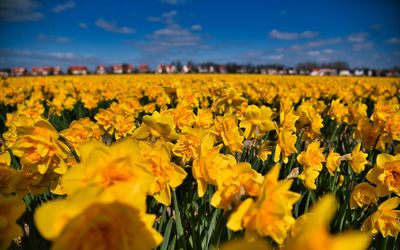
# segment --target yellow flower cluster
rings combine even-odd
[[[347,229],[368,231],[373,235],[380,233],[384,237],[397,237],[400,231],[399,221],[400,171],[400,105],[397,97],[400,86],[400,79],[382,78],[363,78],[239,75],[178,75],[160,76],[148,75],[105,76],[12,78],[1,81],[0,105],[1,113],[0,184],[1,206],[13,206],[12,212],[0,213],[0,231],[9,230],[3,237],[1,247],[9,245],[12,239],[23,234],[15,223],[22,212],[21,199],[24,195],[39,196],[51,192],[60,198],[46,202],[35,210],[34,220],[41,235],[52,242],[52,249],[152,249],[160,245],[164,236],[153,227],[169,215],[177,224],[179,213],[160,209],[182,201],[172,199],[175,191],[190,193],[194,189],[193,200],[186,203],[195,203],[194,219],[209,216],[197,213],[196,199],[207,202],[210,211],[221,211],[230,233],[244,230],[246,240],[226,247],[254,246],[270,249],[260,238],[267,238],[282,249],[349,249],[349,242],[358,242],[352,249],[366,249],[373,236],[360,232],[346,232],[337,236],[330,234],[329,224],[332,219],[337,232]],[[197,229],[189,224],[185,230],[177,228],[176,233],[188,234]],[[337,204],[333,196],[324,193],[332,193],[347,204]],[[357,221],[360,228],[353,228],[349,218]],[[340,219],[333,216],[338,206]],[[309,213],[308,208],[313,203],[317,203]],[[204,241],[209,244],[211,236]],[[187,209],[185,216],[191,216]],[[164,215],[156,214],[164,210]]]

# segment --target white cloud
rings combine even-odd
[[[389,39],[388,38],[387,43],[395,45],[399,45],[400,43],[400,38],[393,37]]]
[[[359,51],[372,50],[374,48],[374,44],[371,42],[367,42],[363,43],[357,43],[353,44],[352,49],[355,51]]]
[[[21,22],[26,21],[36,21],[44,18],[44,15],[39,11],[40,3],[34,0],[0,0],[0,20],[9,21]]]
[[[280,31],[276,29],[274,29],[269,32],[269,37],[279,40],[295,40],[303,38],[312,38],[317,36],[320,34],[317,32],[311,31],[307,31],[309,30],[300,33],[298,32],[288,32]]]
[[[106,31],[114,33],[123,34],[132,34],[136,32],[136,30],[132,28],[125,26],[119,26],[116,21],[112,21],[110,22],[101,18],[96,20],[96,26]]]
[[[161,0],[162,3],[170,4],[173,5],[182,4],[186,2],[185,0]]]
[[[331,54],[335,51],[332,49],[325,49],[324,48],[323,53],[327,54]]]
[[[44,42],[50,42],[63,43],[67,43],[71,41],[71,38],[67,37],[59,36],[50,35],[46,35],[42,33],[39,34],[35,36],[35,38],[37,41]]]
[[[318,56],[322,53],[319,51],[308,51],[307,54],[311,56]]]
[[[285,56],[282,54],[278,54],[280,55],[269,55],[267,58],[271,60],[280,60]]]
[[[100,61],[97,57],[90,55],[85,55],[77,54],[73,52],[55,52],[35,51],[27,50],[5,49],[0,49],[0,57],[15,58],[32,58],[32,59],[45,61],[47,64],[49,60],[64,62],[62,61],[66,61],[76,63],[96,63]]]
[[[146,35],[147,41],[139,43],[134,43],[135,46],[139,47],[142,51],[154,53],[163,52],[169,52],[175,49],[178,49],[194,47],[198,47],[198,48],[202,46],[202,39],[201,35],[197,32],[193,34],[193,30],[199,31],[203,28],[199,25],[194,25],[189,28],[184,27],[180,24],[173,18],[178,15],[177,11],[173,10],[165,13],[163,13],[161,17],[153,17],[154,20],[159,19],[163,22],[165,26],[163,28],[155,30],[150,34]]]
[[[362,43],[366,41],[368,37],[369,34],[364,32],[358,32],[360,33],[356,33],[350,34],[347,38],[347,40],[352,43]]]
[[[289,50],[298,51],[315,48],[321,47],[329,45],[333,45],[338,44],[342,42],[342,39],[338,38],[330,38],[328,39],[324,39],[312,41],[308,42],[304,44],[296,44],[289,47]]]
[[[202,25],[196,24],[197,25],[192,25],[191,28],[191,30],[198,31],[203,29]]]
[[[88,27],[86,23],[81,22],[80,24],[79,22],[79,27],[82,29],[87,29]]]
[[[66,11],[70,9],[76,8],[76,5],[74,1],[69,1],[63,4],[59,4],[52,8],[52,10],[53,12],[58,14],[59,13]]]

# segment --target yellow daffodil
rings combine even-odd
[[[146,139],[152,136],[155,138],[161,138],[165,140],[174,140],[178,139],[178,135],[175,130],[176,125],[175,124],[174,119],[172,115],[168,114],[161,115],[160,113],[156,111],[150,116],[147,115],[143,117],[143,122],[140,127],[135,130],[132,135],[133,138],[141,140]]]
[[[339,172],[340,170],[341,157],[340,154],[337,153],[332,150],[331,150],[328,155],[326,159],[326,167],[331,176],[335,175],[336,170],[337,171]]]
[[[377,185],[377,191],[380,196],[385,196],[392,192],[400,196],[400,154],[395,155],[395,156],[387,154],[379,154],[377,157],[377,164],[369,171],[367,175],[367,179],[373,184]]]
[[[171,193],[170,188],[176,188],[181,185],[187,174],[183,169],[171,161],[171,154],[170,150],[168,146],[165,142],[159,140],[153,145],[148,144],[150,143],[144,142],[139,142],[139,158],[136,164],[142,168],[148,170],[154,176],[154,180],[150,188],[149,194],[153,195],[156,200],[164,205],[169,206],[171,202]]]
[[[139,144],[129,139],[125,139],[108,147],[99,142],[94,141],[81,145],[78,150],[81,154],[81,162],[76,166],[70,169],[62,178],[62,187],[67,194],[72,194],[83,188],[94,185],[106,189],[112,189],[121,194],[120,198],[127,199],[128,193],[123,195],[124,189],[129,188],[133,190],[141,190],[146,194],[150,189],[150,185],[154,182],[154,177],[150,170],[145,167],[137,164],[140,156]]]
[[[389,236],[392,237],[397,237],[400,231],[400,222],[399,224],[400,216],[400,210],[395,210],[400,204],[400,198],[394,197],[383,202],[378,208],[379,209],[366,219],[361,228],[362,231],[368,231],[374,234],[381,233],[385,238]]]
[[[359,173],[365,169],[365,166],[368,162],[367,158],[368,154],[364,153],[359,149],[361,149],[361,145],[362,144],[358,143],[351,153],[350,161],[350,165],[355,173]]]
[[[240,127],[245,129],[244,133],[245,139],[250,139],[254,137],[262,136],[266,132],[276,129],[271,117],[273,113],[271,109],[265,106],[259,107],[255,105],[248,105],[244,118],[240,123]]]
[[[162,237],[152,226],[156,216],[145,213],[145,196],[140,192],[136,193],[134,201],[127,204],[114,199],[105,191],[101,191],[97,188],[93,187],[88,187],[74,194],[66,200],[60,200],[48,202],[37,209],[34,217],[36,225],[39,231],[45,238],[53,241],[52,249],[148,249],[154,248],[161,243]]]
[[[25,205],[21,198],[17,196],[5,197],[0,194],[0,249],[7,249],[11,245],[11,241],[16,238],[20,236],[21,237],[23,236],[23,232],[21,228],[17,223],[17,221],[22,215],[25,210]]]
[[[233,231],[237,231],[245,228],[247,233],[255,232],[260,236],[269,236],[280,245],[287,239],[289,229],[295,221],[291,211],[294,204],[300,197],[300,195],[289,190],[293,181],[294,180],[285,180],[279,181],[278,179],[280,167],[275,165],[265,177],[258,197],[256,201],[251,198],[245,199],[231,215],[227,223],[227,227]]]
[[[282,154],[283,162],[286,163],[288,162],[288,158],[291,154],[296,153],[298,152],[295,146],[295,145],[297,138],[296,134],[289,130],[283,129],[285,128],[280,128],[278,131],[278,139],[275,151],[274,162],[278,162],[280,158],[281,153]]]
[[[353,190],[350,199],[350,205],[351,209],[354,209],[358,207],[362,208],[363,206],[367,206],[378,201],[378,196],[376,188],[369,184],[365,182],[356,185]]]

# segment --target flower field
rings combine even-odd
[[[227,75],[109,75],[105,76],[66,76],[10,78],[1,80],[0,112],[0,249],[266,249],[398,249],[400,226],[400,78],[318,77],[296,76]]]

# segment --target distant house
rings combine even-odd
[[[156,68],[156,72],[157,74],[161,74],[165,72],[165,66],[161,64],[158,64]]]
[[[224,74],[228,73],[227,72],[226,66],[221,64],[221,65],[218,66],[219,70],[219,73]]]
[[[123,64],[122,67],[123,69],[123,73],[129,74],[133,73],[134,67],[133,65],[129,64]]]
[[[23,76],[27,74],[28,72],[26,68],[22,67],[16,67],[12,68],[12,76]]]
[[[140,65],[139,66],[139,73],[148,73],[150,70],[149,66],[146,64],[142,64]]]
[[[115,64],[111,66],[111,72],[114,74],[122,74],[123,72],[123,68],[121,64]]]
[[[52,66],[47,66],[45,67],[32,67],[31,71],[31,75],[35,76],[39,76],[56,75],[60,75],[61,73],[61,67],[57,66],[51,67]]]
[[[348,70],[340,70],[339,73],[340,76],[351,76],[352,75],[350,71]]]
[[[337,71],[336,69],[326,68],[315,68],[317,69],[312,69],[310,73],[311,76],[332,76],[337,75]]]
[[[32,75],[35,76],[45,76],[49,75],[53,73],[53,68],[51,67],[32,67],[31,72]]]
[[[53,66],[55,67],[52,67],[52,71],[53,75],[58,75],[62,74],[62,70],[61,67],[57,66]]]
[[[85,75],[89,73],[87,66],[81,65],[71,65],[73,66],[69,66],[68,70],[69,74],[76,75]]]
[[[98,65],[96,68],[96,74],[106,74],[107,72],[106,66],[104,65]]]
[[[4,69],[0,69],[0,77],[7,77],[11,76],[11,72],[12,72],[10,68],[2,68]]]

